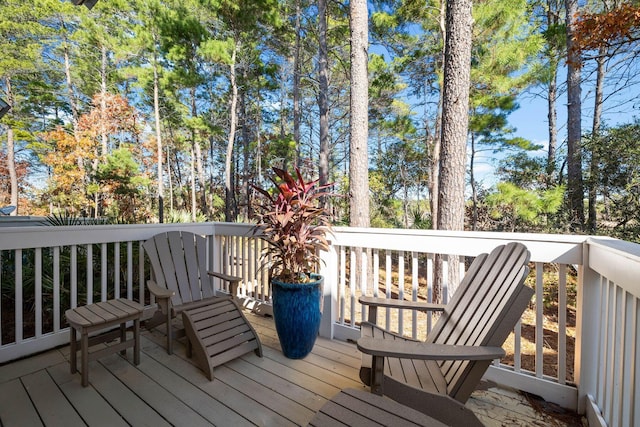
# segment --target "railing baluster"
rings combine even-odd
[[[113,279],[114,293],[116,289],[120,290],[120,279],[121,257],[121,242],[114,242],[114,275]]]
[[[543,314],[544,306],[543,271],[543,264],[538,261],[535,265],[536,272],[535,291],[535,295],[536,301],[535,306],[536,310],[535,345],[535,373],[536,377],[541,378],[543,377],[543,366],[544,334],[544,318]]]
[[[363,249],[360,249],[361,260],[360,271],[360,295],[367,295],[367,278],[368,262],[367,251]],[[366,310],[361,309],[361,322],[366,321]],[[356,299],[354,302],[354,307],[358,305]]]
[[[602,364],[606,358],[607,322],[606,324],[607,314],[607,306],[606,304],[608,292],[607,287],[607,280],[601,276],[599,282],[599,300],[601,301],[600,312],[597,313],[599,322],[599,329],[598,333],[599,343],[597,350],[598,354],[597,359],[599,361],[598,365],[603,366]],[[599,369],[596,374],[596,391],[597,389],[596,400],[600,402],[604,401],[605,377],[603,369]]]
[[[418,255],[412,251],[411,256],[412,263],[411,264],[412,286],[412,301],[418,301]],[[418,314],[416,310],[411,310],[412,316],[412,338],[417,340],[418,334]]]
[[[345,324],[345,310],[346,298],[345,294],[346,290],[346,249],[344,246],[340,246],[339,251],[339,262],[340,266],[339,277],[339,287],[338,291],[339,297],[339,323],[344,326]]]
[[[392,283],[392,255],[390,250],[385,250],[385,280],[386,298],[390,299],[392,295],[391,291]],[[385,326],[387,330],[391,329],[391,309],[386,307],[385,312]]]
[[[606,347],[605,358],[603,367],[604,383],[605,386],[603,399],[604,403],[603,413],[606,419],[609,419],[611,412],[611,396],[612,392],[611,388],[613,385],[613,377],[612,373],[615,350],[613,346],[614,340],[614,323],[613,325],[615,314],[614,310],[615,304],[615,285],[611,282],[607,280],[607,316],[605,317],[606,321]]]
[[[521,354],[521,341],[522,323],[519,319],[515,326],[514,331],[514,372],[521,372],[522,369],[521,364],[522,360],[521,359],[522,355]]]
[[[23,339],[23,286],[22,253],[23,253],[22,249],[17,249],[15,252],[15,288],[14,292],[15,296],[15,315],[14,319],[15,323],[15,341],[18,345]]]
[[[60,331],[60,299],[61,295],[60,288],[60,247],[56,245],[53,249],[53,259],[52,263],[53,277],[53,333]]]
[[[357,270],[356,253],[354,248],[351,248],[350,253],[350,277],[349,284],[350,298],[350,302],[349,313],[350,319],[349,319],[351,326],[355,326],[355,320],[356,316],[355,311],[356,303],[355,305],[356,295],[356,284]]]
[[[427,284],[427,302],[432,303],[433,301],[433,283],[434,275],[433,271],[434,265],[434,255],[430,253],[427,256],[426,276]],[[426,334],[429,334],[433,326],[433,315],[431,312],[427,312],[426,323]]]
[[[633,406],[635,390],[635,376],[639,373],[634,371],[634,361],[637,356],[637,323],[636,315],[638,299],[629,293],[625,293],[623,323],[624,327],[622,332],[623,336],[623,361],[620,372],[621,374],[620,384],[621,395],[627,398],[621,398],[619,410],[621,425],[633,425]],[[637,416],[640,417],[640,412]]]
[[[449,280],[449,268],[452,268],[450,264],[450,259],[449,255],[442,255],[442,286],[441,293],[442,291],[441,297],[442,303],[446,305],[449,301],[450,294],[449,290],[452,285]]]
[[[42,334],[42,311],[43,307],[42,288],[42,248],[35,248],[35,290],[35,338],[40,338]]]
[[[624,393],[630,403],[629,416],[629,425],[638,425],[640,422],[640,332],[640,297],[634,296],[630,309],[632,311],[630,324],[632,325],[629,329],[629,347],[630,347],[628,360],[630,368],[627,372],[629,373],[628,379],[629,391]]]
[[[404,251],[399,251],[398,254],[398,300],[404,300],[405,264]],[[404,310],[399,308],[398,313],[398,334],[404,334]]]
[[[567,277],[566,273],[567,269],[565,264],[560,264],[558,271],[558,350],[557,348],[558,358],[557,362],[558,366],[558,373],[557,377],[560,384],[566,384],[567,351],[566,352],[567,330],[566,316],[567,310]]]
[[[101,301],[106,301],[106,297],[108,290],[108,257],[108,243],[101,243],[101,262],[100,266],[101,274]],[[118,292],[114,298],[118,298],[119,293]]]
[[[77,246],[73,244],[70,248],[71,253],[70,254],[71,265],[70,266],[70,279],[71,283],[70,290],[71,295],[70,308],[76,308],[78,303],[78,297],[77,274]]]
[[[90,304],[93,303],[93,264],[92,260],[93,256],[93,248],[91,244],[88,244],[85,246],[86,250],[86,293],[87,291],[86,300],[86,304]]]
[[[133,241],[127,241],[127,290],[126,294],[128,299],[133,299]],[[115,287],[118,291],[118,298],[120,294],[120,286]],[[116,271],[116,276],[120,276],[119,275]]]
[[[145,291],[146,287],[145,276],[145,267],[144,262],[145,258],[144,253],[144,249],[142,245],[142,241],[138,241],[139,264],[138,268],[139,298],[139,302],[144,305],[145,301]],[[150,305],[155,305],[155,297],[152,295],[150,295]],[[131,299],[133,299],[133,295],[131,295]]]
[[[373,268],[372,287],[373,287],[372,291],[374,297],[379,297],[379,281],[380,277],[379,276],[380,267],[379,250],[374,248],[373,253]]]
[[[614,332],[614,348],[619,349],[614,354],[614,361],[611,373],[612,386],[611,405],[611,421],[610,425],[615,426],[620,425],[619,417],[621,410],[621,403],[620,388],[622,384],[622,378],[625,373],[622,370],[622,363],[624,355],[624,351],[621,351],[624,347],[623,335],[625,326],[624,308],[625,305],[624,300],[625,297],[623,289],[616,285],[615,288],[615,303]]]

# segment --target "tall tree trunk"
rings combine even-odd
[[[603,45],[599,50],[597,60],[597,73],[595,90],[594,111],[591,136],[593,141],[598,144],[597,140],[600,133],[603,102],[604,81],[606,73],[606,59],[607,49]],[[587,229],[589,233],[595,234],[597,230],[597,212],[596,208],[597,202],[597,186],[600,181],[599,176],[598,165],[599,161],[598,150],[594,147],[591,152],[590,174],[588,196],[588,216]]]
[[[350,225],[354,227],[369,227],[369,212],[368,157],[368,17],[366,0],[351,0],[350,5],[351,63],[350,91],[350,155],[349,159],[350,203]]]
[[[440,162],[441,142],[442,116],[442,109],[443,97],[441,93],[438,102],[438,106],[436,114],[436,121],[430,159],[430,169],[431,175],[429,183],[431,218],[431,226],[433,230],[438,229],[438,210]],[[440,5],[439,22],[440,34],[443,40],[443,45],[446,45],[446,2],[442,0]],[[441,63],[444,64],[444,48],[441,54]]]
[[[100,129],[101,149],[100,158],[104,160],[108,154],[108,139],[107,130],[105,124],[105,119],[107,116],[107,106],[106,102],[107,88],[107,68],[108,64],[107,55],[107,48],[103,43],[101,46],[101,66],[100,70],[101,82],[100,86],[101,90],[101,97],[100,104],[101,118]]]
[[[63,43],[63,53],[64,67],[65,79],[67,87],[67,92],[68,100],[72,115],[71,119],[75,137],[78,138],[77,136],[79,115],[76,97],[75,97],[71,74],[71,68],[69,54],[68,44],[68,40],[64,36]],[[60,23],[64,28],[65,26],[64,22]]]
[[[551,79],[549,82],[547,97],[548,105],[548,129],[549,143],[547,159],[547,184],[550,186],[556,184],[556,160],[557,138],[557,112],[556,108],[557,92],[557,63],[555,63],[551,71]]]
[[[547,92],[548,116],[548,135],[549,145],[548,149],[546,171],[547,175],[546,180],[547,186],[550,187],[558,184],[557,157],[557,109],[556,105],[557,99],[557,77],[560,53],[559,55],[560,46],[554,37],[548,41],[549,45],[549,51],[548,55],[549,63],[549,78]],[[565,0],[547,0],[546,9],[546,24],[547,28],[555,28],[559,26],[562,8],[560,2]]]
[[[319,57],[318,61],[319,87],[318,103],[319,113],[319,130],[320,140],[319,163],[319,173],[320,185],[326,185],[329,181],[329,136],[328,81],[328,60],[327,37],[327,7],[326,0],[318,0],[319,40]]]
[[[7,142],[6,165],[9,172],[10,184],[10,205],[17,207],[10,215],[14,216],[18,214],[19,209],[18,202],[18,185],[17,174],[15,164],[15,145],[13,128],[8,125],[7,132]],[[13,106],[13,103],[9,104]]]
[[[167,148],[166,153],[167,158],[166,160],[167,168],[167,172],[169,188],[169,200],[170,204],[169,209],[170,213],[173,213],[174,209],[174,200],[173,193],[174,195],[173,186],[173,175],[171,169],[171,163],[170,158],[171,152],[169,148]]]
[[[295,6],[296,10],[295,27],[294,63],[293,70],[293,134],[296,147],[296,162],[297,166],[300,166],[300,159],[301,155],[300,150],[300,84],[300,61],[301,39],[300,30],[301,32],[301,9],[300,0],[295,0]]]
[[[350,227],[370,227],[368,168],[368,21],[367,0],[350,0],[350,72],[350,136],[349,173]],[[350,285],[359,288],[363,287],[363,277],[361,269],[356,267],[356,282]],[[362,251],[356,251],[356,266],[363,266]],[[367,260],[371,260],[370,249],[367,249]],[[366,268],[371,271],[373,265],[369,262]],[[366,276],[371,278],[371,273]]]
[[[229,222],[233,222],[236,216],[235,201],[232,185],[232,162],[237,120],[237,104],[238,90],[236,80],[236,58],[239,42],[236,38],[232,52],[230,68],[230,79],[231,95],[229,115],[230,117],[230,123],[225,162],[225,221]]]
[[[567,44],[567,96],[568,100],[567,147],[567,186],[571,228],[575,230],[583,230],[585,222],[584,213],[584,192],[582,174],[581,135],[581,66],[579,52],[574,48],[573,31],[578,9],[578,0],[566,0],[565,4],[566,12]]]
[[[242,156],[243,166],[238,169],[243,171],[242,178],[238,177],[242,192],[246,196],[239,204],[238,210],[243,218],[249,218],[249,196],[250,188],[249,181],[250,145],[251,137],[249,119],[249,112],[250,108],[247,105],[246,91],[244,89],[240,95],[240,106],[242,121],[242,125],[241,129],[242,135]],[[243,72],[243,81],[248,81],[247,67],[244,67]]]
[[[195,164],[197,181],[199,190],[201,211],[206,215],[208,211],[206,196],[205,174],[204,173],[202,148],[197,137],[197,133],[194,128],[192,131],[192,141],[195,157]],[[192,103],[191,114],[194,119],[198,117],[196,88],[194,86],[191,90],[191,101]],[[196,187],[194,181],[194,190]]]
[[[160,113],[159,98],[159,86],[158,61],[157,52],[154,48],[153,55],[153,86],[154,108],[155,131],[157,147],[157,177],[158,207],[158,219],[160,223],[164,223],[164,194],[163,171],[163,150]],[[157,36],[154,31],[154,46],[157,42],[155,40]]]
[[[194,223],[197,217],[196,210],[197,212],[196,191],[196,187],[195,164],[195,156],[193,144],[190,150],[190,165],[189,169],[190,173],[191,189],[191,218]]]
[[[10,184],[10,205],[17,207],[9,214],[13,216],[17,215],[19,210],[18,201],[18,184],[16,167],[15,162],[15,147],[14,132],[12,127],[10,124],[7,128],[7,142],[6,165],[9,172]],[[11,77],[5,77],[5,82],[7,98],[7,103],[13,108],[15,105],[14,95],[13,94]]]
[[[451,0],[447,2],[446,19],[446,36],[444,70],[441,144],[438,214],[438,230],[462,230],[464,226],[464,198],[466,163],[466,148],[469,118],[469,98],[472,34],[472,0]],[[448,295],[442,295],[445,302],[454,291],[459,281],[458,257],[449,257]]]

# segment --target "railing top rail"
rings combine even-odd
[[[640,299],[640,281],[637,280],[640,275],[640,245],[635,243],[615,239],[599,238],[591,238],[588,240],[589,250],[589,267],[601,275],[612,281],[622,288],[636,297]]]
[[[589,236],[579,235],[530,234],[522,233],[488,232],[422,230],[409,230],[337,227],[331,243],[342,246],[367,247],[377,249],[402,250],[407,251],[430,252],[468,256],[474,256],[480,253],[489,252],[498,245],[514,241],[519,241],[525,244],[531,253],[531,261],[542,262],[554,262],[566,264],[582,264],[583,260],[582,256],[583,244]]]
[[[134,224],[116,225],[41,226],[15,227],[0,228],[0,250],[9,250],[70,245],[76,245],[109,242],[144,240],[154,235],[165,231],[178,230],[184,230],[204,234],[214,234],[215,223],[172,223],[170,224],[150,224],[138,225]]]

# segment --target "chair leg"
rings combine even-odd
[[[379,395],[383,395],[383,388],[384,364],[384,357],[372,356],[371,378],[370,389],[371,387],[371,392]]]
[[[169,310],[167,310],[166,326],[167,340],[167,350],[168,354],[172,355],[172,335],[171,318],[171,314]]]

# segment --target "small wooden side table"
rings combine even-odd
[[[144,307],[136,302],[126,299],[114,299],[66,310],[65,315],[70,327],[70,366],[72,375],[77,372],[77,357],[78,343],[76,331],[80,333],[82,386],[86,387],[88,383],[88,362],[99,358],[105,355],[120,351],[122,355],[126,355],[126,349],[134,346],[134,363],[138,366],[140,359],[140,339],[139,334],[140,320]],[[120,342],[89,354],[88,347],[113,340],[119,335]],[[119,331],[117,330],[89,338],[89,334],[95,331],[108,328],[120,324]],[[126,339],[126,321],[134,321],[134,338],[129,340]]]

